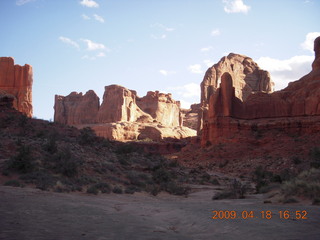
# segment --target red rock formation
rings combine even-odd
[[[54,118],[54,122],[59,122],[64,124],[73,125],[81,124],[96,123],[97,121],[97,117],[99,109],[99,98],[94,91],[90,90],[84,95],[80,93],[73,92],[66,97],[58,95],[55,95],[55,100],[54,111],[55,109]]]
[[[13,105],[14,105],[14,108],[32,118],[33,111],[32,104],[32,91],[33,77],[32,66],[27,64],[23,66],[14,65],[14,59],[10,57],[0,57],[0,89],[14,96],[15,97]]]
[[[141,98],[137,98],[137,105],[145,112],[151,115],[157,122],[161,123],[166,126],[171,126],[173,127],[182,125],[180,113],[180,102],[173,100],[171,94],[167,94],[156,92],[149,91],[146,96]]]
[[[143,113],[136,103],[137,94],[136,91],[130,90],[121,86],[117,85],[105,86],[105,90],[103,98],[103,102],[100,108],[98,116],[98,123],[108,123],[121,121],[125,121],[132,122],[137,121],[140,117],[145,116],[147,117],[145,113]]]
[[[243,101],[237,97],[233,81],[237,81],[227,72],[222,75],[220,87],[215,94],[211,95],[209,102],[209,110],[208,119],[204,125],[202,137],[202,145],[209,143],[215,143],[227,138],[236,140],[242,134],[249,138],[250,133],[257,131],[258,129],[263,130],[278,128],[288,132],[292,131],[297,133],[320,130],[318,124],[320,113],[320,56],[319,52],[320,44],[320,36],[315,41],[315,60],[313,63],[311,72],[297,81],[290,83],[288,87],[282,90],[270,94],[261,92],[252,94]],[[249,133],[246,136],[245,132]]]
[[[201,108],[199,112],[198,129],[199,134],[204,122],[209,118],[207,113],[209,106],[209,100],[211,96],[215,94],[221,82],[221,78],[224,73],[227,72],[233,80],[232,85],[235,89],[235,96],[242,101],[246,99],[251,93],[261,92],[272,93],[274,84],[271,80],[268,72],[261,69],[259,67],[252,59],[246,56],[237,54],[230,53],[227,57],[223,57],[219,62],[208,69],[201,84]]]
[[[83,96],[74,92],[65,97],[56,95],[55,100],[55,112],[54,121],[74,126],[79,128],[90,127],[95,131],[97,135],[110,139],[123,141],[132,140],[142,140],[146,139],[159,140],[166,138],[184,138],[197,135],[194,130],[180,126],[182,123],[180,112],[180,103],[173,100],[170,94],[164,94],[157,92],[148,92],[147,96],[139,99],[135,91],[117,85],[105,86],[105,92],[103,98],[103,102],[99,108],[99,99],[93,91],[89,91]]]

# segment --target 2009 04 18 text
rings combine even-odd
[[[212,219],[216,220],[217,219],[253,219],[257,218],[261,219],[265,219],[269,220],[273,218],[273,217],[277,217],[281,219],[291,219],[304,220],[308,219],[307,214],[308,216],[308,212],[306,210],[288,211],[290,210],[272,211],[268,210],[260,211],[249,211],[245,210],[241,211],[227,210],[213,210],[212,213]]]

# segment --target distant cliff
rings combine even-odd
[[[97,135],[116,140],[141,140],[145,139],[160,140],[164,138],[183,138],[197,135],[195,131],[183,126],[182,115],[180,109],[180,102],[173,100],[171,94],[167,94],[156,92],[149,92],[142,98],[138,97],[136,91],[117,85],[111,85],[105,87],[102,104],[100,105],[98,96],[91,90],[85,94],[73,92],[67,96],[55,95],[55,108],[54,121],[75,126],[80,128],[88,126],[95,130]]]

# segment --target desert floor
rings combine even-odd
[[[55,240],[60,239],[84,239],[97,240],[114,239],[118,240],[125,239],[176,239],[193,239],[197,240],[206,239],[226,239],[230,240],[253,239],[320,239],[320,206],[298,205],[263,204],[262,196],[256,195],[246,199],[232,200],[211,200],[214,189],[199,189],[187,197],[178,197],[162,193],[156,197],[141,193],[137,193],[133,195],[123,194],[110,194],[90,195],[82,193],[53,193],[30,188],[17,188],[0,186],[0,239],[10,240],[31,239],[45,240],[50,239]],[[242,211],[253,211],[255,218],[245,219],[212,219],[212,210],[235,210],[241,216]],[[308,212],[307,219],[300,220],[295,219],[295,211],[304,210]],[[288,219],[280,219],[279,211],[289,210],[292,216]],[[272,219],[263,219],[260,211],[268,211],[272,211]]]

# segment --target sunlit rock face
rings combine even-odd
[[[127,141],[128,140],[154,140],[158,141],[167,138],[179,139],[194,136],[196,136],[196,131],[182,126],[183,121],[180,109],[180,102],[173,100],[170,94],[165,94],[157,92],[148,92],[146,96],[141,98],[138,97],[136,91],[117,85],[105,86],[102,105],[99,105],[99,97],[91,90],[84,94],[74,92],[66,96],[55,95],[55,113],[54,120],[61,123],[71,125],[79,128],[90,127],[95,131],[97,135],[113,140]]]
[[[23,66],[17,65],[14,64],[14,59],[11,57],[0,57],[0,90],[14,96],[13,106],[19,111],[25,114],[29,117],[32,117],[33,113],[32,100],[32,93],[33,75],[32,66],[27,64]]]

